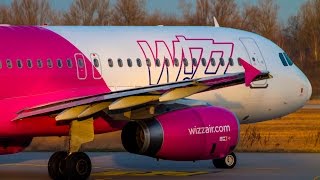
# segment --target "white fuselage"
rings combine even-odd
[[[90,57],[95,66],[78,69],[77,74],[78,78],[84,80],[88,77],[86,72],[96,67],[101,74],[94,74],[94,78],[103,79],[111,90],[115,91],[146,86],[153,84],[161,84],[189,79],[212,76],[244,71],[243,67],[238,63],[238,58],[242,58],[258,69],[269,71],[273,78],[251,83],[251,87],[240,85],[193,95],[189,99],[204,101],[212,105],[225,107],[236,113],[240,123],[252,123],[277,118],[295,111],[303,106],[311,95],[311,85],[303,73],[294,65],[284,66],[278,54],[285,52],[272,42],[258,35],[238,30],[226,28],[202,27],[168,27],[161,26],[157,27],[46,27],[65,38],[82,51],[84,56]],[[75,58],[83,55],[75,54]],[[150,59],[150,67],[148,64]],[[187,61],[187,66],[184,61]]]

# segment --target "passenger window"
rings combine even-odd
[[[109,67],[113,67],[113,61],[110,57],[108,60],[108,63]]]
[[[40,58],[39,60],[38,58],[37,63],[38,68],[42,68],[43,66],[42,60]]]
[[[147,58],[146,61],[148,67],[151,67],[151,62],[149,58]]]
[[[27,63],[28,68],[32,68],[33,67],[33,63],[31,59],[29,59],[28,58]]]
[[[215,59],[213,58],[210,59],[211,66],[215,66],[216,64]]]
[[[183,60],[184,66],[188,67],[186,66],[188,66],[188,61],[185,57]]]
[[[179,65],[179,61],[176,57],[174,60],[174,64],[177,68]]]
[[[240,59],[239,57],[238,59],[238,65],[241,66],[242,66]]]
[[[193,58],[192,57],[192,62],[193,66],[197,66],[197,59]]]
[[[67,66],[70,68],[72,68],[73,65],[71,59],[68,58],[67,61]]]
[[[205,67],[207,64],[206,60],[207,59],[203,58],[201,60],[202,65]]]
[[[281,61],[284,66],[288,66],[287,61],[285,59],[284,55],[281,53],[279,53],[279,56]]]
[[[118,61],[118,65],[119,67],[123,67],[123,63],[122,59],[119,58]]]
[[[234,66],[234,62],[232,58],[229,58],[229,62],[230,66]]]
[[[160,60],[157,58],[155,61],[156,66],[159,67],[160,67]]]
[[[17,63],[18,68],[20,68],[20,70],[23,66],[21,59],[19,59],[18,58]]]
[[[128,67],[132,67],[133,65],[132,61],[129,57],[127,60]]]
[[[137,58],[136,60],[138,68],[139,67],[143,66],[142,65],[141,59]]]
[[[63,67],[62,60],[61,59],[57,59],[57,64],[59,68],[62,68]]]
[[[165,58],[165,64],[168,68],[170,65],[169,59]]]
[[[99,66],[99,60],[97,59],[92,60],[94,61],[94,65],[97,69]]]
[[[79,68],[83,68],[84,66],[84,60],[81,58],[80,58],[76,61],[78,61],[78,66]]]
[[[7,62],[7,67],[10,69],[13,67],[12,62],[10,59],[7,59],[6,64]]]
[[[294,63],[293,62],[285,52],[284,55],[286,58],[289,66],[292,66]]]
[[[47,59],[47,64],[48,68],[52,68],[53,66],[52,60],[51,59]]]
[[[221,66],[225,66],[225,62],[223,58],[220,58],[220,64]]]

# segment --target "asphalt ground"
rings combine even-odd
[[[113,179],[117,180],[128,179],[185,179],[189,180],[206,179],[232,179],[236,180],[243,179],[262,179],[283,180],[287,179],[316,180],[320,180],[320,154],[306,154],[284,153],[237,153],[238,163],[234,169],[226,170],[215,169],[210,161],[184,162],[165,161],[163,160],[157,161],[152,158],[121,152],[110,153],[100,152],[95,153],[88,153],[92,160],[93,168],[93,172],[90,179],[95,180],[108,180]],[[0,179],[39,179],[43,180],[50,179],[47,173],[47,162],[52,153],[44,152],[26,152],[17,154],[0,156]]]

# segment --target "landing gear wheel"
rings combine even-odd
[[[91,160],[90,159],[85,153],[81,152],[75,152],[77,153],[73,153],[68,156],[65,161],[65,178],[69,180],[86,180],[90,176],[92,168]]]
[[[55,152],[50,158],[48,162],[48,172],[50,177],[55,180],[59,180],[64,178],[64,161],[67,156],[68,156],[67,152],[61,151],[57,152]]]
[[[224,158],[218,159],[213,159],[212,161],[215,167],[221,169],[230,169],[234,168],[237,162],[236,154],[232,153],[228,155]]]

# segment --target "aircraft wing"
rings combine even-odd
[[[29,117],[47,114],[57,114],[56,119],[58,121],[80,119],[90,117],[103,110],[108,109],[109,111],[124,110],[151,103],[159,103],[177,100],[199,93],[236,85],[243,84],[249,86],[251,82],[269,78],[272,76],[267,72],[261,72],[249,64],[244,61],[241,62],[246,72],[235,73],[196,79],[180,81],[178,82],[163,84],[137,88],[97,95],[93,96],[85,97],[58,102],[25,109],[17,113],[17,117],[13,120],[20,120]]]

